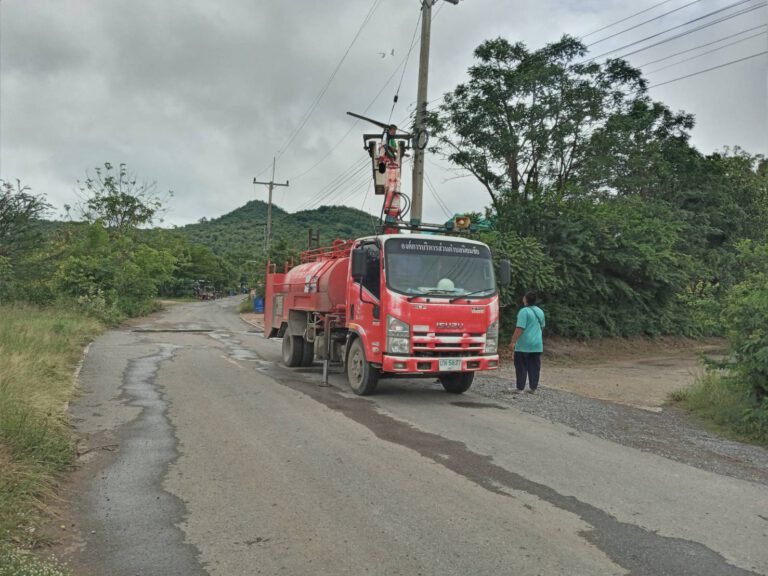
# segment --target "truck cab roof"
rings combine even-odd
[[[389,241],[395,239],[422,240],[434,240],[444,242],[452,242],[470,244],[485,246],[485,244],[479,241],[467,238],[455,236],[432,234],[381,234],[379,235],[366,237],[358,239],[358,241],[374,240],[378,240],[385,244]]]

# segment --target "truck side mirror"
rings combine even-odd
[[[366,266],[366,255],[364,249],[360,248],[354,248],[351,253],[351,275],[354,280],[360,280],[365,276]]]
[[[511,285],[511,265],[509,260],[503,260],[499,262],[499,280],[498,282],[501,287],[505,287]]]

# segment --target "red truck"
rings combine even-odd
[[[300,264],[278,271],[272,263],[267,266],[264,327],[266,337],[282,337],[282,357],[286,367],[309,366],[316,359],[324,361],[324,379],[330,362],[344,363],[351,389],[360,396],[372,393],[382,377],[437,377],[447,392],[461,394],[470,388],[476,371],[498,369],[499,298],[491,253],[487,245],[461,236],[424,233],[425,227],[402,224],[400,210],[400,162],[405,146],[386,139],[377,149],[371,142],[372,135],[366,135],[366,147],[373,160],[374,180],[385,196],[381,234],[355,240],[336,240],[332,246],[303,252]],[[500,262],[500,285],[510,283],[509,261]],[[469,225],[466,218],[454,220],[453,233]]]

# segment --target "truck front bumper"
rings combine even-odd
[[[411,374],[434,374],[450,372],[469,372],[499,369],[499,355],[494,355],[459,357],[451,357],[450,360],[460,360],[460,367],[440,368],[440,357],[412,357],[383,355],[382,370],[385,372]]]

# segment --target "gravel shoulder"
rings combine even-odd
[[[522,411],[613,442],[663,456],[714,473],[768,485],[768,449],[728,440],[705,430],[701,424],[681,410],[667,406],[659,411],[652,411],[628,405],[586,397],[570,392],[542,386],[535,394],[511,395],[507,391],[515,382],[502,373],[498,376],[477,376],[472,388],[473,392],[491,399],[502,405],[512,405]]]

